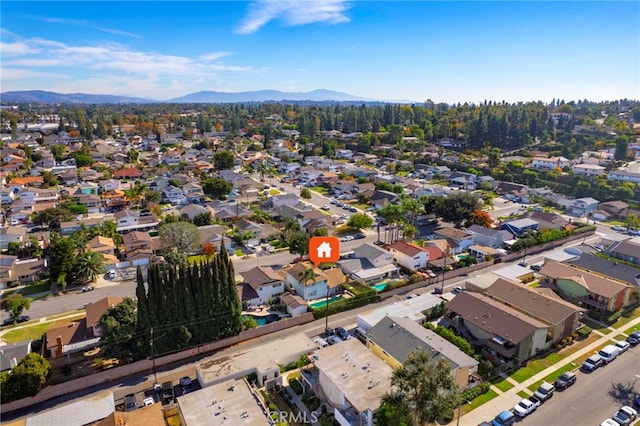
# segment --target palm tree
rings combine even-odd
[[[95,282],[98,276],[105,273],[104,258],[102,254],[89,250],[79,254],[74,263],[74,272],[77,279],[81,281],[88,281]]]

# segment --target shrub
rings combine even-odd
[[[577,334],[580,336],[584,337],[589,335],[592,331],[592,329],[586,325],[577,330]]]
[[[301,395],[303,392],[303,388],[299,381],[297,379],[289,382],[290,386],[294,392],[298,395]]]
[[[475,387],[464,391],[462,395],[462,399],[470,401],[488,392],[491,386],[489,382],[483,382]]]
[[[452,331],[445,327],[441,326],[434,326],[427,322],[424,326],[428,329],[433,331],[437,334],[450,342],[455,345],[466,354],[477,359],[478,355],[468,341],[462,337],[458,336]]]

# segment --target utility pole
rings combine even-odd
[[[154,328],[152,327],[150,331],[150,343],[151,353],[152,363],[154,378],[154,389],[158,384],[156,368],[155,359],[154,344],[153,346],[154,338]]]
[[[447,257],[449,256],[449,252],[450,248],[448,244],[447,244],[445,252],[444,263],[442,276],[441,287],[441,294],[443,294],[444,289],[444,285],[446,270],[446,265]]]

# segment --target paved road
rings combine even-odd
[[[577,383],[565,391],[557,392],[548,402],[544,404],[534,413],[519,423],[524,426],[544,426],[564,424],[573,425],[598,425],[605,419],[612,416],[623,405],[633,405],[633,395],[640,393],[640,345],[629,350],[606,367],[597,370],[589,374],[577,371]]]

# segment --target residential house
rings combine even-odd
[[[468,250],[470,255],[474,257],[478,262],[483,262],[489,260],[494,259],[500,255],[500,252],[495,248],[481,245],[477,244],[472,244],[474,245],[469,246]]]
[[[210,214],[213,219],[214,210],[209,207],[196,204],[188,204],[180,208],[180,214],[182,218],[190,221],[194,220],[196,216]]]
[[[244,283],[246,283],[254,290],[258,297],[252,301],[254,305],[268,305],[271,299],[284,292],[285,290],[285,279],[279,274],[274,271],[272,267],[268,266],[258,266],[241,273]]]
[[[392,253],[396,262],[411,271],[416,271],[422,268],[426,268],[429,260],[429,251],[425,250],[421,247],[414,244],[402,241],[398,241],[388,246],[388,250]]]
[[[228,252],[233,253],[234,251],[234,243],[232,239],[226,235],[226,231],[224,227],[220,225],[206,225],[208,226],[199,227],[201,238],[200,247],[205,244],[209,244],[213,245],[218,253],[221,249],[221,246],[224,240],[224,245]]]
[[[113,219],[114,218],[110,215],[99,218],[83,218],[82,220],[66,221],[60,223],[60,231],[61,235],[66,236],[73,234],[73,232],[81,230],[83,227],[89,229],[95,227],[100,227],[105,222]]]
[[[133,231],[150,231],[158,228],[160,221],[155,215],[138,212],[125,209],[114,214],[114,218],[117,226],[116,230],[120,233],[125,233]]]
[[[490,228],[486,228],[478,225],[473,225],[466,230],[473,235],[473,240],[474,244],[487,247],[496,248],[502,248],[505,241],[513,239],[513,235],[509,231]]]
[[[550,347],[551,342],[547,341],[548,327],[545,323],[530,317],[515,309],[505,305],[482,294],[466,291],[458,294],[447,305],[447,312],[442,320],[445,324],[467,339],[472,345],[482,347],[482,352],[485,357],[497,364],[509,362],[519,365],[525,362],[529,358]]]
[[[287,288],[295,290],[295,294],[299,296],[306,301],[328,297],[335,295],[337,286],[329,286],[329,277],[321,270],[306,262],[299,262],[291,267],[285,272],[286,276],[286,284]],[[304,279],[306,268],[313,268],[314,278]]]
[[[519,311],[530,317],[549,325],[547,341],[554,343],[560,342],[564,338],[571,336],[576,330],[580,322],[582,315],[585,310],[558,297],[546,289],[528,287],[500,277],[488,288],[482,294]]]
[[[123,242],[124,247],[126,252],[128,252],[141,249],[152,250],[153,246],[153,241],[151,237],[148,232],[132,231],[122,236]]]
[[[613,170],[608,173],[607,179],[615,181],[626,182],[640,183],[640,172],[623,170]]]
[[[298,204],[300,201],[298,196],[292,193],[285,193],[287,194],[282,194],[271,196],[261,203],[261,208],[269,210],[277,209],[283,206],[290,206],[292,207]]]
[[[92,303],[85,304],[86,320],[86,328],[90,337],[102,337],[102,331],[100,327],[100,319],[107,310],[114,307],[124,301],[124,297],[109,296]]]
[[[0,188],[0,204],[4,205],[8,205],[12,203],[18,198],[18,196],[16,192],[9,188],[4,187]]]
[[[121,180],[123,179],[130,180],[136,180],[142,178],[143,175],[141,171],[134,167],[130,167],[128,168],[124,168],[113,171],[113,178]]]
[[[244,219],[237,222],[236,226],[243,231],[251,233],[251,237],[246,243],[256,246],[264,242],[270,241],[278,236],[281,233],[270,224],[261,224]]]
[[[46,332],[46,348],[52,359],[60,358],[64,355],[69,355],[73,353],[84,351],[99,345],[99,337],[88,337],[87,330],[85,318],[77,321],[67,322],[57,326],[50,327]]]
[[[232,223],[242,219],[247,219],[253,216],[253,212],[237,202],[232,204],[228,204],[223,207],[214,208],[214,216],[215,220],[225,223]]]
[[[98,235],[87,242],[85,246],[87,250],[91,250],[91,251],[105,255],[111,256],[115,255],[115,245],[113,239],[99,235]]]
[[[449,244],[450,254],[458,254],[467,250],[470,245],[474,244],[474,235],[466,230],[449,227],[443,227],[434,231],[434,235],[447,240]]]
[[[629,210],[629,206],[626,202],[620,201],[612,201],[600,203],[599,208],[607,213],[611,219],[625,219],[627,215]]]
[[[472,383],[480,379],[477,373],[479,362],[463,352],[456,346],[432,331],[408,318],[386,316],[367,333],[367,347],[371,351],[394,369],[400,368],[408,358],[413,351],[421,349],[427,352],[432,360],[438,362],[441,358],[449,365],[457,387],[461,390],[465,389]]]
[[[13,226],[9,225],[6,229],[0,231],[0,250],[7,250],[10,243],[15,243],[20,245],[26,243],[29,239],[26,234],[27,234],[27,228],[21,225],[19,226]]]
[[[570,207],[570,211],[574,214],[580,216],[584,215],[588,215],[598,209],[599,201],[593,198],[589,197],[583,197],[585,198],[574,199]]]
[[[280,296],[280,302],[285,306],[287,313],[293,317],[301,315],[308,311],[308,306],[304,299],[297,295],[293,294],[287,292]]]
[[[558,294],[564,299],[590,309],[614,312],[631,304],[632,287],[626,283],[615,280],[605,275],[596,274],[576,267],[551,260],[547,260],[540,271],[541,275],[557,289]]]
[[[553,229],[565,229],[569,222],[560,215],[551,212],[537,211],[533,211],[529,217],[538,223],[538,230],[543,231]]]
[[[570,160],[564,157],[554,157],[548,158],[538,157],[534,157],[531,164],[532,168],[543,170],[552,170],[556,168],[560,168],[561,169],[569,165],[570,165]]]
[[[342,425],[372,426],[374,422],[374,416],[380,406],[383,395],[391,388],[392,368],[371,352],[355,339],[351,339],[336,345],[331,345],[315,351],[310,359],[314,367],[312,371],[304,373],[301,377],[309,387],[316,389],[333,408],[333,413],[337,422]]]
[[[170,182],[170,178],[165,176],[158,176],[152,181],[148,184],[149,189],[155,191],[161,192],[164,189],[170,185],[169,180]]]
[[[510,182],[500,181],[496,187],[496,191],[501,195],[510,200],[515,201],[519,201],[524,197],[528,197],[528,187],[525,185],[518,184]]]
[[[190,182],[183,186],[182,189],[184,194],[187,199],[187,202],[196,203],[200,203],[204,202],[205,196],[201,185],[199,184]]]
[[[640,265],[633,266],[624,262],[619,262],[615,259],[599,257],[592,253],[583,253],[580,257],[569,260],[568,263],[581,269],[585,269],[597,274],[606,276],[618,281],[624,282],[631,285],[636,288],[640,288]]]
[[[87,208],[87,213],[99,213],[102,209],[103,200],[99,195],[93,194],[82,194],[78,195],[74,195],[73,198],[78,204],[83,206]]]
[[[630,239],[613,243],[612,245],[608,247],[606,251],[608,255],[624,261],[639,265],[640,265],[640,242],[634,239]]]
[[[161,191],[162,201],[174,204],[187,204],[187,199],[183,193],[182,189],[176,187],[172,185],[169,185]]]
[[[389,204],[396,204],[400,201],[399,195],[389,191],[378,190],[370,197],[370,204],[378,210]]]
[[[345,275],[362,282],[366,284],[372,284],[388,278],[394,278],[398,276],[400,270],[394,264],[394,258],[392,253],[370,243],[366,243],[355,249],[353,258],[341,260],[337,263]]]
[[[524,218],[506,222],[501,225],[501,229],[507,230],[512,234],[517,237],[522,237],[525,233],[534,231],[538,231],[539,226],[538,222],[530,218]]]
[[[607,169],[602,166],[594,164],[582,163],[584,164],[576,164],[571,167],[575,175],[587,178],[591,178],[597,176],[603,175]]]
[[[22,341],[15,344],[0,346],[0,371],[8,371],[15,367],[22,359],[32,351],[31,348],[32,340],[28,340],[26,341]]]

